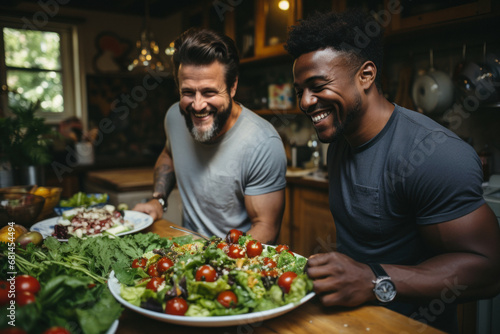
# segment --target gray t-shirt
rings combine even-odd
[[[234,126],[214,143],[206,144],[195,141],[188,130],[177,102],[168,111],[165,118],[165,125],[167,140],[173,160],[177,184],[182,198],[184,226],[209,236],[214,235],[222,237],[232,228],[248,231],[251,225],[244,203],[244,195],[260,195],[284,189],[286,185],[286,168],[287,162],[283,144],[279,135],[271,124],[242,105],[242,111]]]
[[[419,235],[417,226],[444,222],[458,218],[475,210],[485,203],[482,194],[482,172],[481,163],[473,148],[447,129],[425,116],[396,105],[392,116],[382,131],[368,142],[358,147],[350,147],[344,137],[331,144],[328,151],[330,209],[334,218],[337,232],[337,249],[360,262],[388,264],[415,265],[434,255]],[[450,332],[456,332],[456,312],[453,304],[447,304],[441,309],[431,314],[427,320],[420,310],[430,310],[429,303],[416,304],[392,303],[387,307]]]

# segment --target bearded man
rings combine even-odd
[[[183,226],[206,235],[224,237],[229,230],[238,229],[265,243],[273,243],[278,235],[284,210],[287,160],[280,136],[271,124],[253,112],[233,100],[236,93],[239,73],[239,57],[233,41],[227,36],[205,29],[189,29],[175,41],[174,64],[174,75],[181,99],[169,109],[165,118],[166,144],[155,165],[155,181],[153,197],[149,202],[136,205],[134,209],[147,213],[155,219],[161,218],[167,207],[167,197],[177,183],[183,205]]]

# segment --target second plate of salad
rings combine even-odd
[[[144,213],[130,210],[123,210],[123,219],[128,224],[121,226],[115,226],[110,228],[107,233],[119,236],[138,232],[152,225],[153,221],[152,217]],[[56,225],[60,225],[64,218],[62,217],[54,217],[39,222],[33,225],[29,230],[40,232],[44,238],[50,236],[54,236]],[[67,237],[56,237],[60,241],[67,241]],[[86,237],[83,233],[80,237]],[[95,235],[99,235],[102,233],[96,233]]]

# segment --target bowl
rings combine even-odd
[[[38,217],[38,221],[39,220],[46,218],[54,214],[54,209],[59,202],[61,196],[62,188],[58,187],[49,187],[42,186],[31,189],[31,193],[36,195],[41,196],[45,198],[45,203],[41,212]]]
[[[0,193],[21,192],[19,193],[30,193],[31,191],[35,186],[31,185],[15,185],[17,186],[12,186],[8,187],[0,188]]]
[[[0,192],[0,224],[4,225],[10,222],[22,225],[28,229],[36,222],[38,217],[42,211],[45,201],[44,197],[28,193],[16,192]]]

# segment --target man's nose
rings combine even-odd
[[[310,92],[306,91],[304,91],[299,101],[299,105],[300,109],[304,112],[307,112],[310,107],[315,105],[316,103],[317,105],[317,99],[315,95]]]
[[[207,104],[206,100],[200,92],[198,92],[195,95],[193,103],[192,101],[192,106],[194,110],[198,111],[203,110],[207,107]]]

